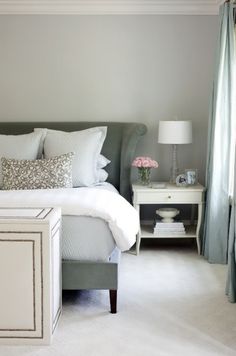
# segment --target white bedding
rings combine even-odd
[[[62,218],[62,256],[63,260],[93,261],[107,261],[116,247],[115,241],[107,222],[102,219],[86,216],[72,216],[64,215]]]
[[[121,196],[112,190],[105,189],[100,186],[95,187],[67,188],[58,189],[30,190],[0,191],[0,207],[61,207],[62,211],[62,215],[83,216],[87,216],[100,218],[106,221],[112,233],[118,248],[122,251],[128,250],[136,242],[136,235],[139,229],[139,219],[137,211]]]

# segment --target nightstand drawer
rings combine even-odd
[[[154,203],[152,204],[173,203],[188,203],[192,204],[197,203],[195,204],[202,202],[202,194],[204,194],[200,191],[198,192],[190,191],[186,190],[186,192],[182,191],[177,192],[177,191],[172,192],[168,191],[160,191],[156,192],[151,190],[152,191],[144,191],[146,192],[139,191],[134,198],[136,204],[149,204]]]

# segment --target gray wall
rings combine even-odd
[[[136,121],[145,123],[150,131],[138,146],[137,154],[150,155],[160,163],[160,167],[153,174],[153,179],[164,180],[168,178],[171,162],[171,148],[166,145],[158,145],[156,141],[159,120],[171,120],[176,114],[180,120],[193,120],[194,134],[194,144],[179,147],[179,165],[183,168],[198,168],[200,172],[200,180],[204,180],[207,129],[209,100],[212,82],[217,28],[217,16],[129,16],[0,16],[0,121],[79,120],[91,120]]]

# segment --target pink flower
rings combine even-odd
[[[132,163],[132,166],[139,168],[157,168],[158,166],[158,162],[154,160],[153,161],[150,157],[138,156],[140,157],[136,157]]]
[[[152,168],[158,168],[158,162],[157,162],[154,160],[152,160]]]
[[[142,162],[142,166],[146,168],[150,167],[150,163],[151,164],[150,160],[146,159],[145,158]]]

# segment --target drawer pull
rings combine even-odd
[[[171,196],[169,194],[168,199],[171,199]]]

